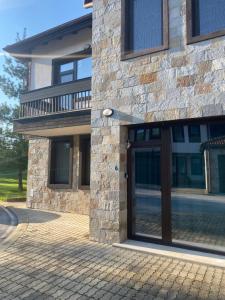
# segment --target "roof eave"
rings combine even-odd
[[[56,39],[61,38],[65,36],[74,32],[77,32],[84,29],[93,27],[92,26],[92,14],[88,14],[86,15],[58,26],[50,29],[38,34],[26,39],[8,46],[4,47],[3,50],[15,57],[18,55],[18,56],[22,54],[23,55],[30,54],[32,50],[36,47],[44,44]]]

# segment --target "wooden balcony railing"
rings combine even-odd
[[[20,119],[37,117],[49,115],[74,111],[86,110],[91,108],[91,79],[86,79],[78,82],[74,82],[70,83],[53,86],[33,91],[26,93],[21,96],[20,111]]]

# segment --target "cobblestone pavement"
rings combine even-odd
[[[39,211],[26,209],[22,206],[15,209],[19,217],[23,216],[24,221],[28,215],[29,221],[27,226],[23,227],[16,240],[5,249],[0,250],[0,299],[116,299],[213,299],[225,299],[225,270],[195,263],[191,263],[180,260],[141,253],[113,247],[109,245],[95,243],[88,240],[88,217],[78,215]]]
[[[10,212],[8,212],[5,208],[0,206],[0,243],[4,240],[13,229],[16,225],[16,220],[13,219],[16,219],[12,217]]]

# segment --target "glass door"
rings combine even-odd
[[[132,183],[131,208],[132,214],[131,223],[132,236],[148,238],[162,239],[162,220],[161,182],[161,151],[160,147],[153,146],[155,147],[137,148],[133,148],[131,154],[132,166],[132,177],[131,179]]]

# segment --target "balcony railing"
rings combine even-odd
[[[20,119],[27,118],[39,117],[49,115],[74,111],[86,110],[91,108],[91,81],[90,79],[91,78],[75,82],[53,86],[36,90],[26,93],[21,96],[20,111]]]

